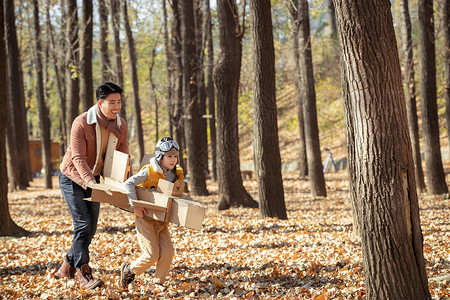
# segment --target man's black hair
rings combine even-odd
[[[105,82],[97,88],[96,92],[96,96],[98,100],[102,100],[106,98],[109,94],[116,93],[122,94],[123,90],[121,87],[111,82]]]

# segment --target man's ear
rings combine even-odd
[[[101,100],[98,100],[97,102],[97,106],[98,105],[101,107],[103,103]]]

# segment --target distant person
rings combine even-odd
[[[97,103],[87,111],[78,116],[72,123],[69,146],[61,164],[59,180],[61,192],[66,202],[73,221],[74,230],[72,246],[67,253],[65,259],[60,267],[54,274],[56,278],[74,278],[76,272],[81,288],[85,290],[90,290],[103,285],[102,279],[93,279],[91,268],[89,266],[89,246],[96,231],[100,207],[100,203],[87,201],[82,199],[91,197],[92,190],[89,186],[97,184],[103,171],[105,157],[109,141],[112,146],[116,142],[115,150],[129,154],[127,128],[125,120],[118,115],[121,108],[121,100],[122,88],[112,82],[106,82],[98,87],[96,91]]]
[[[151,266],[156,263],[154,284],[163,284],[170,268],[174,254],[174,250],[168,226],[168,222],[164,222],[143,216],[146,212],[145,208],[133,205],[132,201],[137,199],[135,188],[138,185],[146,188],[153,189],[157,188],[159,179],[163,179],[172,182],[184,179],[183,169],[178,165],[179,161],[179,146],[177,142],[168,137],[164,137],[157,142],[155,149],[155,155],[150,159],[150,163],[146,165],[136,174],[127,179],[124,183],[124,187],[128,195],[131,207],[135,213],[137,236],[142,252],[141,256],[131,263],[124,262],[121,267],[120,274],[121,287],[125,288],[134,280],[135,276],[143,273]]]

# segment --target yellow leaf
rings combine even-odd
[[[221,288],[225,288],[226,286],[224,282],[215,276],[214,277],[214,282],[217,286]]]

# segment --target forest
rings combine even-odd
[[[342,299],[447,299],[450,294],[449,199],[450,141],[450,0],[372,0],[363,2],[347,0],[162,0],[154,1],[132,0],[4,0],[1,9],[0,79],[2,104],[0,108],[0,219],[0,296],[7,298],[119,298]],[[121,264],[139,254],[133,215],[102,203],[97,232],[90,247],[92,272],[106,284],[101,290],[81,291],[76,279],[56,280],[52,275],[71,244],[74,227],[58,182],[63,157],[70,146],[73,120],[97,104],[96,87],[111,81],[123,88],[120,117],[126,121],[132,169],[136,174],[144,154],[153,154],[157,140],[168,135],[180,143],[180,164],[184,168],[187,187],[185,192],[208,208],[200,231],[169,225],[176,254],[165,285],[155,287],[150,281],[155,272],[150,268],[125,291],[118,286]]]

